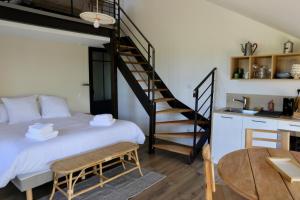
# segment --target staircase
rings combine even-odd
[[[195,99],[195,104],[194,108],[188,107],[174,96],[157,73],[155,69],[155,48],[139,29],[133,22],[121,7],[117,1],[114,1],[115,11],[115,17],[117,21],[115,41],[114,43],[115,47],[116,62],[119,69],[150,118],[149,127],[149,153],[153,153],[158,150],[173,152],[187,157],[189,163],[191,163],[201,150],[202,146],[210,139],[211,125],[211,120],[214,91],[215,76],[216,68],[212,69],[196,88],[191,93]],[[180,140],[188,141],[191,145],[183,145]],[[189,127],[187,131],[182,131],[183,127]],[[181,130],[179,131],[170,131],[171,130]],[[164,129],[168,131],[160,131]]]

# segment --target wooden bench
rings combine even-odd
[[[133,143],[127,142],[124,142],[116,144],[110,146],[95,150],[90,152],[60,160],[52,164],[51,169],[54,174],[54,178],[53,189],[50,198],[52,200],[56,191],[57,190],[61,192],[70,200],[82,194],[90,191],[98,187],[103,187],[103,185],[113,180],[129,173],[135,170],[139,170],[140,175],[143,176],[140,165],[137,151],[139,147],[138,145]],[[99,176],[99,183],[90,187],[84,189],[75,193],[74,188],[79,179],[83,179],[90,174],[94,174]],[[122,164],[124,171],[110,178],[103,176],[103,169],[110,167],[117,164]],[[59,186],[66,185],[67,187],[67,191],[65,191]],[[94,168],[91,172],[86,170],[90,168]],[[130,164],[128,170],[125,164]],[[106,163],[113,160],[114,161],[108,164]],[[129,159],[125,160],[125,155]]]

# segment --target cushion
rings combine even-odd
[[[28,97],[8,98],[2,98],[2,100],[6,109],[8,116],[9,120],[9,124],[14,124],[22,122],[26,122],[39,119],[41,118],[36,98],[36,96],[30,96]]]
[[[0,123],[7,123],[8,121],[8,115],[5,107],[4,104],[0,104]]]
[[[49,118],[68,117],[72,116],[71,115],[67,104],[65,100],[65,99],[59,97],[53,96],[45,96],[43,95],[39,97],[39,99],[41,108],[42,118],[48,119]]]

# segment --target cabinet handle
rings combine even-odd
[[[224,116],[220,116],[223,118],[228,119],[233,119],[233,117]]]
[[[289,124],[289,126],[296,127],[300,127],[300,125]]]
[[[266,123],[266,121],[253,120],[252,121],[252,122],[259,123]]]

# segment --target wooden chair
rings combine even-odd
[[[258,141],[265,142],[269,144],[275,143],[276,144],[276,148],[278,148],[289,151],[290,147],[290,132],[282,131],[277,130],[277,131],[264,130],[256,129],[246,129],[246,139],[245,146],[246,148],[261,147],[269,147],[265,145],[254,146],[256,145],[252,144],[255,142],[253,141]],[[270,138],[264,136],[267,134],[268,136],[270,133]],[[260,134],[263,134],[263,136],[260,136]]]
[[[245,200],[245,199],[237,194],[228,187],[226,185],[216,184],[215,185],[214,170],[214,165],[211,158],[211,153],[210,146],[211,145],[207,144],[203,147],[202,151],[202,155],[204,160],[204,164],[205,184],[206,185],[205,192],[205,199],[208,200]]]

